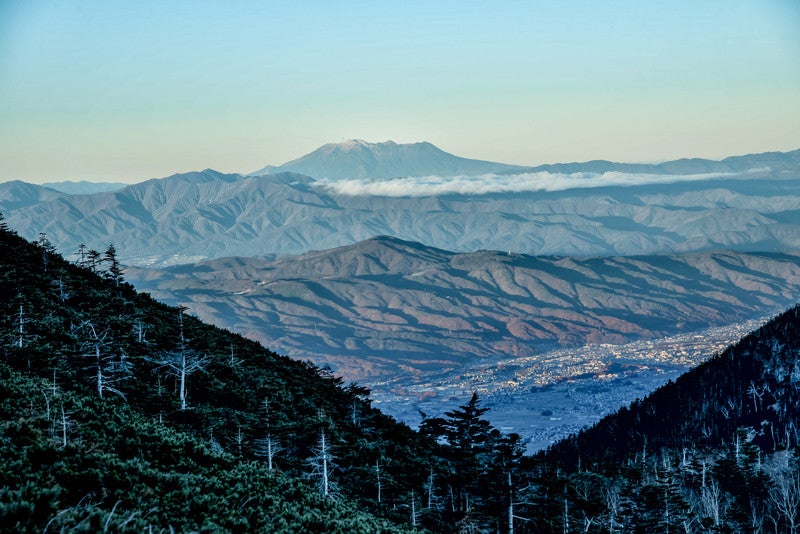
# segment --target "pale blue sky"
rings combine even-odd
[[[656,161],[688,156],[717,158],[735,154],[800,148],[800,2],[796,0],[694,0],[391,1],[83,1],[0,0],[0,180],[21,179],[34,182],[68,179],[137,181],[205,167],[243,173],[298,157],[325,143],[360,137],[369,141],[429,141],[457,155],[521,164],[584,160]]]

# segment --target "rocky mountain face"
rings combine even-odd
[[[540,257],[494,252],[455,253],[382,236],[340,248],[271,261],[241,258],[226,258],[161,270],[128,268],[127,276],[135,286],[166,302],[188,306],[199,318],[236,331],[289,355],[330,365],[347,378],[370,383],[400,373],[427,374],[469,363],[535,355],[553,347],[575,347],[593,343],[621,343],[729,324],[769,314],[795,303],[800,295],[800,255],[788,253],[746,253],[723,251],[675,255],[591,258]]]

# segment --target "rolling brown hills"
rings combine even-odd
[[[248,258],[227,258],[163,269],[128,268],[127,277],[138,288],[165,302],[185,305],[200,318],[258,340],[280,352],[330,366],[345,378],[367,382],[399,373],[424,374],[468,363],[534,355],[555,347],[575,347],[593,343],[622,343],[735,323],[774,313],[800,300],[800,254],[717,251],[676,255],[590,258],[539,257],[488,251],[455,253],[389,237],[377,237],[353,245],[271,261]]]

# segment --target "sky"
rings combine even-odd
[[[654,162],[686,157],[722,158],[731,155],[800,148],[800,3],[796,0],[661,0],[329,1],[214,1],[0,0],[0,181],[18,179],[36,183],[65,180],[135,182],[203,168],[242,173],[295,159],[323,144],[357,138],[373,142],[429,142],[460,156],[524,165],[604,159],[631,162]]]

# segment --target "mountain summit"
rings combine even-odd
[[[255,176],[283,172],[296,172],[314,177],[335,180],[368,178],[383,179],[402,177],[435,175],[440,176],[475,175],[515,170],[521,168],[513,165],[463,158],[450,154],[427,142],[408,144],[399,144],[392,141],[372,143],[356,139],[337,143],[327,144],[304,156],[279,166],[269,166],[250,174]]]

